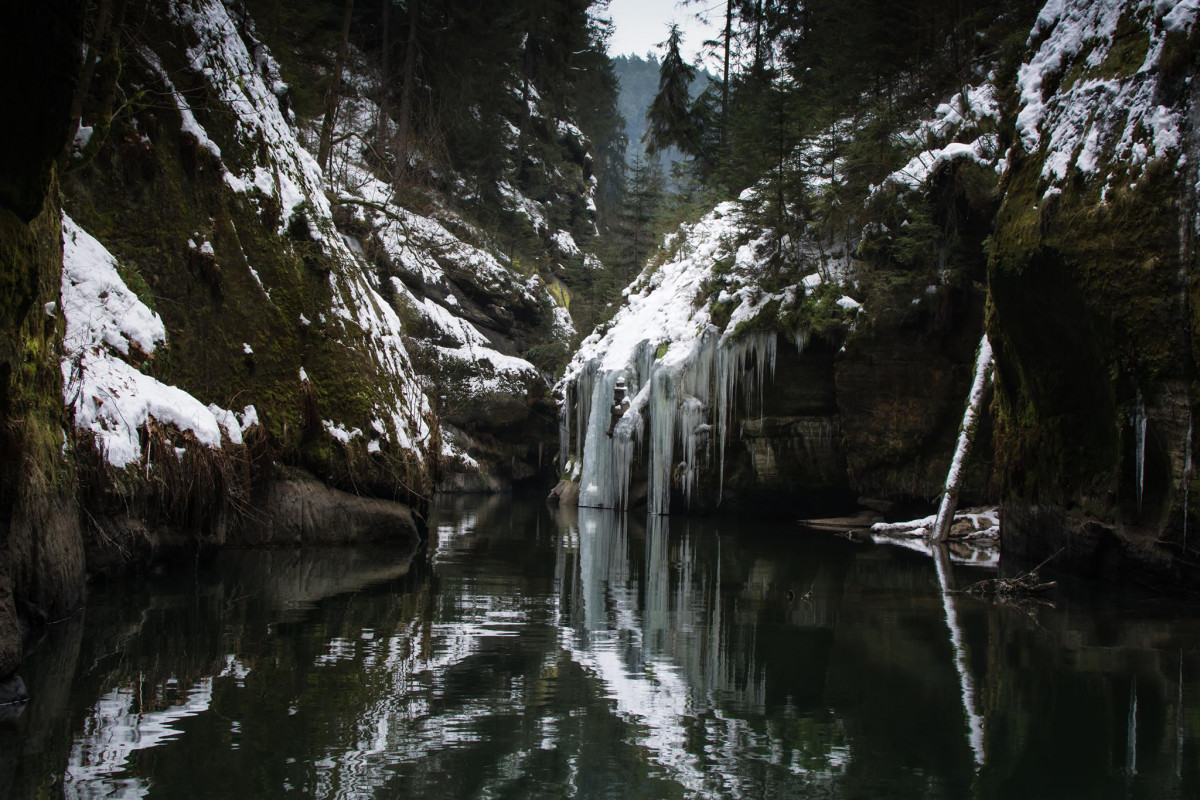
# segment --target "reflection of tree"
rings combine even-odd
[[[939,543],[934,545],[933,552],[942,598],[945,617],[955,655],[955,666],[959,676],[962,701],[968,724],[968,738],[976,764],[982,766],[986,760],[984,744],[984,720],[978,710],[978,694],[974,677],[972,676],[962,630],[958,622],[957,599],[954,595],[955,588],[950,558],[946,545]]]
[[[1195,629],[1165,621],[1095,619],[1091,608],[1042,614],[1039,626],[1012,609],[986,609],[938,590],[932,565],[948,587],[946,564],[834,540],[812,542],[720,535],[713,522],[654,516],[648,522],[606,510],[548,511],[493,496],[444,498],[432,519],[428,551],[409,569],[404,555],[385,550],[273,551],[223,555],[211,569],[92,594],[87,633],[48,674],[57,683],[79,664],[71,695],[79,705],[52,730],[48,773],[63,767],[75,741],[78,765],[108,770],[76,771],[72,796],[152,784],[155,794],[249,798],[286,784],[303,796],[632,796],[930,796],[1022,797],[1032,785],[1066,796],[1124,797],[1158,784],[1186,797],[1196,778],[1187,756],[1197,737],[1182,705],[1196,693],[1184,684],[1195,663],[1181,652]],[[5,797],[35,796],[21,776]],[[987,763],[977,767],[982,731],[987,713]],[[48,763],[33,757],[26,773]]]

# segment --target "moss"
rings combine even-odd
[[[855,312],[841,307],[837,302],[842,296],[841,288],[828,284],[821,284],[808,292],[794,304],[778,315],[778,328],[786,333],[803,332],[817,336],[831,343],[844,341]]]
[[[733,300],[729,300],[723,301],[714,296],[709,308],[710,318],[713,324],[719,329],[723,330],[728,326],[733,310],[737,307]]]
[[[303,213],[292,216],[288,236],[277,235],[278,207],[259,193],[237,194],[227,188],[218,169],[192,158],[194,143],[180,131],[179,115],[174,109],[146,108],[136,113],[137,127],[152,139],[148,151],[137,154],[137,169],[130,169],[131,152],[112,139],[90,164],[72,173],[65,187],[69,212],[114,253],[139,296],[152,299],[168,330],[168,345],[145,368],[157,378],[222,407],[239,409],[253,403],[273,449],[283,461],[307,467],[343,488],[419,501],[428,482],[400,451],[368,455],[365,437],[344,448],[324,434],[306,435],[305,406],[299,374],[302,367],[308,372],[321,415],[368,432],[374,419],[390,420],[398,387],[380,373],[373,354],[377,346],[369,334],[332,316],[334,284],[344,291],[346,267],[326,257],[311,237],[313,220]],[[239,143],[215,121],[210,133],[229,159],[253,157],[254,143]],[[188,67],[171,47],[160,47],[166,68],[184,81]],[[186,242],[198,233],[213,244],[212,258],[200,261]],[[254,348],[253,360],[244,357],[244,342]],[[175,33],[162,31],[167,42]]]
[[[543,281],[547,290],[559,307],[569,310],[572,298],[571,293],[567,286],[564,283],[552,277],[549,281]]]
[[[71,493],[73,480],[70,464],[63,456],[62,432],[65,420],[62,402],[61,341],[63,330],[62,315],[53,304],[49,315],[45,309],[47,303],[57,303],[61,278],[61,239],[57,202],[48,202],[43,212],[27,226],[8,210],[0,210],[0,303],[0,435],[6,455],[2,468],[4,480],[0,482],[0,519],[7,519],[32,474],[57,493]],[[57,193],[57,183],[51,183],[51,191]]]
[[[1145,24],[1137,19],[1133,9],[1127,9],[1122,15],[1113,36],[1113,40],[1106,58],[1098,68],[1094,77],[1114,78],[1123,79],[1134,75],[1143,64],[1150,44],[1149,32]]]
[[[1036,500],[1086,503],[1113,496],[1121,479],[1121,433],[1134,392],[1180,371],[1179,353],[1186,352],[1177,288],[1179,235],[1177,199],[1184,190],[1178,175],[1166,164],[1154,161],[1133,181],[1125,165],[1097,181],[1078,180],[1063,187],[1062,194],[1045,198],[1039,157],[1014,160],[990,248],[989,285],[991,300],[988,325],[998,357],[996,452],[1008,491]],[[1102,180],[1115,187],[1101,200]]]
[[[780,324],[780,301],[775,298],[764,304],[754,317],[739,321],[730,334],[734,338],[740,337],[754,330],[769,330],[778,328]]]
[[[1193,25],[1188,33],[1172,31],[1166,33],[1159,59],[1158,66],[1164,85],[1181,82],[1200,65],[1200,26]]]

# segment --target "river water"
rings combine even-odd
[[[0,798],[563,798],[1188,798],[1200,796],[1200,613],[1194,608],[1062,587],[1051,605],[997,606],[940,589],[946,579],[961,586],[992,575],[976,567],[942,564],[921,553],[752,521],[640,517],[599,510],[559,512],[502,497],[442,498],[433,515],[429,541],[414,554],[396,548],[226,552],[210,562],[147,578],[92,586],[85,613],[52,627],[21,669],[33,697],[20,714],[0,718]]]

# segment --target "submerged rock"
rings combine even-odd
[[[249,523],[237,538],[239,544],[343,544],[417,539],[419,535],[412,511],[408,506],[395,502],[355,495],[332,488],[308,474],[295,470],[269,488],[259,521]]]
[[[547,503],[564,507],[573,507],[578,505],[579,495],[579,483],[564,478],[552,489],[547,498]]]

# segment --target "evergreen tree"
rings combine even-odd
[[[622,287],[630,282],[641,270],[657,242],[657,218],[664,196],[664,182],[661,165],[655,155],[644,158],[637,153],[630,168],[624,205],[615,232],[616,236],[615,259],[613,266],[617,284]]]
[[[673,145],[687,155],[699,155],[698,132],[691,114],[690,86],[695,78],[695,68],[685,62],[680,53],[682,34],[677,24],[672,22],[668,39],[660,46],[665,48],[666,52],[660,67],[658,91],[647,113],[648,128],[646,136],[647,153],[652,153]]]

